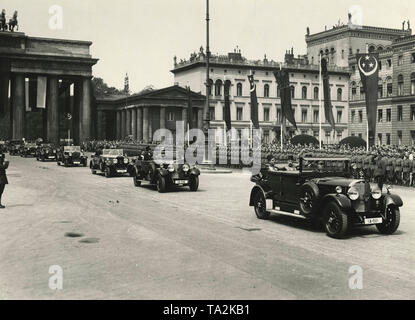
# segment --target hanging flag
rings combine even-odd
[[[294,114],[294,110],[292,109],[291,92],[291,88],[289,78],[289,71],[282,69],[274,72],[274,75],[278,84],[280,92],[281,108],[282,114],[295,128],[297,131],[297,127]]]
[[[255,84],[253,75],[249,75],[248,78],[250,84],[250,88],[251,108],[251,119],[253,126],[255,129],[259,129],[258,110],[258,105],[256,89],[256,84]]]
[[[356,57],[361,79],[365,93],[366,105],[367,118],[369,131],[369,146],[372,146],[374,143],[376,131],[377,102],[378,96],[378,79],[379,69],[378,54],[372,53],[365,54],[357,54]]]
[[[226,124],[226,129],[227,131],[231,130],[231,119],[230,100],[230,91],[231,81],[227,80],[226,80],[224,84],[224,120]]]
[[[47,77],[39,76],[37,80],[37,105],[36,103],[37,108],[41,109],[45,109],[46,107],[46,93],[47,81]]]
[[[37,78],[29,78],[29,105],[31,110],[34,111],[36,110],[37,102]]]
[[[327,60],[323,58],[322,60],[321,58],[321,65],[322,79],[323,85],[324,105],[325,119],[329,122],[333,130],[335,130],[335,122],[332,109],[333,109],[333,107],[331,103],[331,99],[330,88],[328,71],[327,66]]]
[[[188,119],[187,120],[189,127],[189,129],[192,129],[193,127],[193,117],[194,119],[193,113],[193,109],[191,97],[191,92],[190,87],[187,87],[188,106],[188,110],[187,115]]]

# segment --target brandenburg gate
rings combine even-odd
[[[91,139],[94,135],[93,94],[91,85],[92,67],[99,60],[91,58],[90,51],[91,42],[31,37],[19,32],[0,31],[0,139],[31,139],[40,137],[52,143],[58,143],[60,139],[67,138],[67,133],[73,138],[75,143]]]

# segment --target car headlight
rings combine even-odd
[[[373,199],[377,200],[381,198],[382,194],[381,190],[379,189],[375,189],[371,191],[371,196],[372,194]]]
[[[342,187],[340,186],[336,186],[335,190],[337,192],[335,193],[341,194],[342,192]]]
[[[128,158],[124,158],[124,164],[128,164],[129,160]]]
[[[348,190],[347,194],[350,199],[353,200],[353,201],[358,199],[359,197],[359,193],[357,189],[353,187],[352,187]]]
[[[175,170],[173,163],[172,165],[171,163],[168,167],[168,171],[170,172],[174,172]]]
[[[113,160],[112,162],[112,159],[108,159],[105,161],[109,164],[112,164]]]
[[[190,168],[188,164],[184,164],[182,168],[182,170],[185,172],[187,172],[191,169]]]

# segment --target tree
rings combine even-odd
[[[100,98],[111,95],[125,95],[124,92],[114,87],[110,87],[106,84],[102,78],[94,77],[92,80],[92,84],[94,95],[95,97]]]

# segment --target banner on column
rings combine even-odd
[[[45,109],[46,107],[46,95],[47,81],[47,77],[39,76],[37,80],[37,108],[40,109]]]
[[[30,87],[30,83],[28,78],[25,78],[25,110],[26,112],[30,112],[31,111],[30,102]]]

